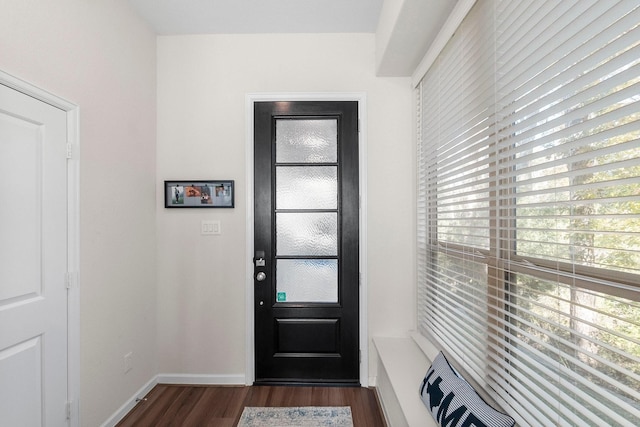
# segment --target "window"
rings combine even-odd
[[[522,425],[640,425],[640,8],[635,1],[553,1],[478,0],[417,86],[418,113],[418,330],[441,346]]]

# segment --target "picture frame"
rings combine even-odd
[[[175,180],[171,181],[164,181],[164,194],[165,208],[234,208],[234,180]]]

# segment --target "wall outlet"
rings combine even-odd
[[[123,363],[124,372],[125,374],[129,372],[132,368],[132,358],[133,354],[134,353],[130,352],[123,356],[123,360],[124,364]]]

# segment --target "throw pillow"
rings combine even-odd
[[[482,399],[468,382],[453,369],[442,352],[440,352],[425,375],[419,390],[422,401],[429,410],[436,421],[443,427],[513,427],[515,423],[513,418],[496,410],[490,406]]]

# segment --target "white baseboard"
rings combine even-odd
[[[375,388],[377,383],[377,377],[375,376],[369,376],[369,382],[367,387]]]
[[[157,377],[157,383],[162,384],[206,385],[245,385],[245,378],[244,374],[228,375],[180,374],[159,374]]]
[[[142,387],[105,422],[100,427],[113,427],[125,417],[133,408],[137,403],[136,399],[144,397],[158,384],[200,385],[245,385],[245,376],[241,374],[233,375],[209,375],[187,374],[159,374]]]
[[[101,427],[113,427],[125,417],[137,403],[136,399],[141,398],[147,395],[158,383],[158,378],[157,376],[153,378],[136,392],[132,397],[115,412],[108,420],[103,423]]]

